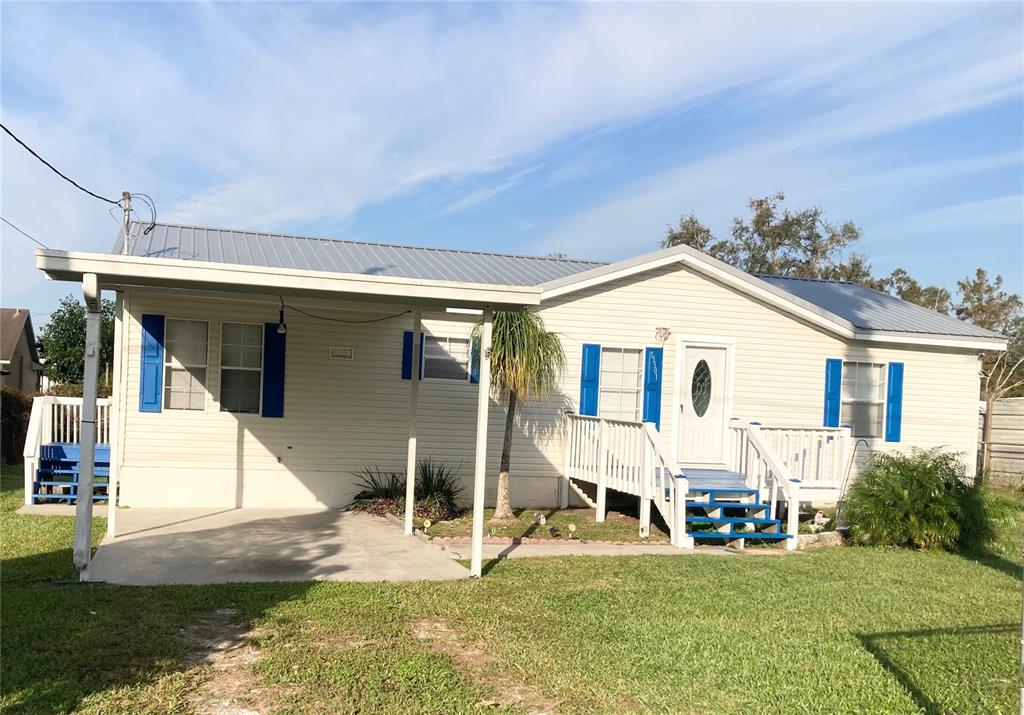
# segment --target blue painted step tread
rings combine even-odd
[[[761,525],[780,525],[781,521],[777,519],[746,517],[711,517],[696,515],[687,515],[686,520],[688,523],[733,524],[744,524],[749,523]]]
[[[733,502],[710,501],[706,502],[700,501],[692,501],[688,500],[686,504],[687,508],[699,507],[708,508],[739,509],[744,509],[765,510],[770,508],[769,504],[755,503]]]
[[[759,532],[688,532],[687,535],[696,539],[737,539],[741,538],[749,540],[759,540],[786,539],[793,538],[791,534],[781,533]]]

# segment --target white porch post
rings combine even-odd
[[[88,569],[91,559],[91,548],[93,505],[93,484],[96,434],[98,365],[100,349],[100,334],[101,310],[100,291],[96,274],[87,273],[83,275],[82,287],[87,311],[85,359],[83,398],[81,411],[79,473],[76,501],[76,515],[73,559],[83,581],[88,581]]]
[[[107,514],[107,537],[113,540],[116,536],[116,518],[120,460],[119,456],[121,440],[120,433],[120,425],[123,418],[121,404],[124,387],[121,378],[122,359],[121,355],[124,337],[124,326],[122,320],[122,315],[124,304],[122,292],[118,291],[116,296],[114,320],[114,346],[111,399],[108,414],[108,438],[110,455],[108,485]]]
[[[483,312],[481,338],[481,352],[478,389],[474,482],[471,560],[471,577],[478,577],[482,576],[482,551],[483,541],[487,435],[490,388],[490,348],[492,337],[492,320],[493,314],[491,308],[485,308]]]
[[[406,483],[405,515],[404,530],[406,535],[412,535],[414,530],[415,482],[416,477],[417,455],[418,392],[422,359],[421,352],[422,312],[420,308],[416,307],[413,312],[412,361],[409,412],[409,432],[407,454]]]

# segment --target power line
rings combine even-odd
[[[63,173],[43,158],[17,136],[5,125],[0,122],[0,128],[31,154],[51,170],[66,181],[85,193],[95,198],[113,205],[120,205],[118,201],[112,200],[91,191],[82,186]]]
[[[291,305],[284,303],[283,298],[281,301],[283,307],[287,308],[312,318],[333,322],[348,324],[366,324],[386,321],[406,315],[413,311],[407,310],[400,313],[379,318],[363,320],[349,320],[318,315],[306,311]]]
[[[27,233],[6,219],[0,216],[0,220],[16,231],[35,243],[46,250],[50,248],[44,244]]]

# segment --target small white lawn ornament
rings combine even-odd
[[[546,518],[544,514],[538,511],[534,515],[534,520],[535,524],[540,525],[546,525]]]
[[[566,526],[570,534],[569,538],[572,539],[577,538],[576,531],[577,529],[575,524],[571,523]]]
[[[423,528],[424,530],[429,529],[432,524],[431,520],[429,519],[424,519],[422,523]]]
[[[813,517],[809,526],[812,533],[816,533],[824,529],[827,524],[832,520],[824,515],[823,511],[818,510]]]

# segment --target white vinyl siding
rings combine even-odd
[[[424,340],[423,377],[427,379],[438,379],[468,381],[470,376],[470,342],[468,338],[444,337],[425,335]]]
[[[398,472],[405,468],[410,381],[400,379],[404,332],[411,329],[411,317],[360,325],[327,323],[299,314],[289,315],[285,382],[286,418],[246,421],[221,410],[139,413],[140,318],[143,313],[187,315],[217,321],[258,323],[277,318],[278,302],[235,301],[163,291],[134,289],[127,292],[123,351],[126,376],[121,409],[125,434],[122,493],[126,506],[273,507],[346,506],[358,488],[351,473],[372,463]],[[973,468],[976,452],[979,367],[975,351],[846,342],[701,276],[685,266],[671,266],[545,302],[538,311],[548,329],[560,335],[568,364],[558,387],[548,399],[522,402],[513,435],[513,501],[520,506],[547,506],[558,498],[563,455],[562,414],[579,399],[582,344],[664,347],[661,433],[670,444],[679,407],[675,400],[677,338],[683,336],[731,336],[735,338],[734,399],[728,415],[773,426],[822,427],[825,358],[835,357],[852,362],[904,362],[903,434],[899,445],[873,439],[856,453],[858,466],[875,450],[938,447],[963,454],[963,461]],[[418,454],[459,465],[469,498],[474,455],[477,385],[455,390],[451,380],[419,381]],[[502,397],[490,409],[487,463],[487,500],[493,504],[505,417]],[[427,312],[423,328],[432,335],[469,339],[476,317]],[[388,313],[339,300],[336,310],[318,305],[317,313],[356,321]],[[342,345],[354,348],[354,360],[330,360],[330,347]],[[220,395],[220,368],[209,372],[209,394]],[[220,329],[211,331],[211,355],[220,355]],[[654,331],[661,326],[672,332],[663,344]]]
[[[885,364],[844,361],[842,369],[842,398],[840,418],[840,425],[850,426],[854,437],[880,438],[883,434],[886,387]]]
[[[642,407],[642,351],[638,349],[611,347],[602,346],[601,351],[598,416],[610,419],[630,421],[639,421]]]
[[[206,321],[167,318],[165,325],[164,378],[164,409],[203,410],[205,405],[208,358],[208,337],[209,327]]]
[[[259,324],[231,323],[222,323],[220,403],[222,410],[243,413],[259,413],[262,380],[263,338],[264,327]]]

